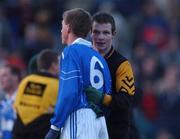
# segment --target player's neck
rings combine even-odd
[[[78,37],[76,36],[72,33],[70,33],[68,38],[67,43],[69,45],[73,43]]]

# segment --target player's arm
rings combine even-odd
[[[134,94],[135,93],[134,78],[131,66],[128,61],[126,61],[122,63],[117,70],[116,75],[116,92],[115,92],[111,95],[106,94],[99,91],[94,88],[90,87],[85,89],[85,90],[87,97],[88,101],[91,102],[98,103],[102,103],[106,105],[107,106],[109,105],[113,108],[111,109],[118,107],[124,108],[129,107],[132,101],[132,97]]]
[[[78,88],[78,84],[80,76],[79,75],[79,71],[77,68],[77,61],[75,61],[70,51],[69,51],[68,55],[66,55],[62,56],[60,70],[60,75],[59,92],[58,97],[53,118],[51,120],[51,128],[47,135],[47,138],[49,133],[51,137],[51,133],[56,133],[64,126],[65,122],[70,114],[71,113],[74,111],[74,107],[76,103],[78,95],[78,89],[75,88]],[[57,132],[52,132],[52,130],[55,131]],[[49,139],[48,137],[47,139]]]
[[[133,101],[133,97],[135,93],[134,77],[131,65],[130,64],[128,61],[124,61],[118,68],[116,72],[116,93],[115,91],[112,95],[112,101],[110,105],[112,109],[121,108],[125,108],[123,109],[129,108]]]

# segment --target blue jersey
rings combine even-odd
[[[87,103],[85,92],[83,92],[83,88],[89,87],[90,86],[94,87],[100,91],[110,94],[111,92],[111,78],[107,63],[106,62],[102,56],[92,48],[91,43],[83,39],[78,38],[74,43],[69,46],[68,46],[63,50],[61,59],[60,68],[60,74],[59,93],[54,116],[51,120],[51,124],[59,128],[63,127],[69,115],[73,112],[81,108],[87,108],[88,106],[88,101]]]
[[[7,97],[6,97],[1,101],[0,106],[0,133],[2,137],[2,139],[12,139],[12,131],[15,119],[16,119],[16,114],[13,108],[13,106],[15,98],[15,93],[11,98]]]

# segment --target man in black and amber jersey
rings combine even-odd
[[[107,123],[108,130],[109,136],[110,139],[128,139],[130,138],[130,134],[132,125],[132,108],[133,100],[135,93],[134,78],[132,69],[131,65],[127,59],[120,54],[113,48],[112,43],[113,38],[116,32],[115,29],[115,22],[113,18],[110,14],[99,12],[101,13],[97,13],[93,16],[92,29],[92,39],[94,48],[97,49],[106,60],[108,64],[111,73],[112,81],[112,100],[109,106],[110,110],[110,111],[106,119]],[[138,135],[137,137],[133,137],[133,139],[139,139]]]
[[[14,126],[13,131],[13,139],[44,139],[45,136],[49,129],[50,125],[50,119],[53,115],[54,110],[54,106],[55,106],[58,93],[58,83],[59,85],[58,77],[59,65],[58,54],[48,49],[44,49],[39,55],[38,53],[37,62],[37,67],[38,72],[33,73],[25,77],[20,84],[18,89],[16,98],[14,106],[17,113],[17,119]]]

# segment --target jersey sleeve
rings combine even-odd
[[[127,60],[120,64],[116,72],[116,91],[112,96],[112,101],[110,105],[110,109],[113,111],[120,110],[123,114],[123,115],[127,116],[129,112],[129,110],[132,105],[131,105],[133,101],[133,97],[135,93],[134,77],[133,74],[132,68],[129,62]]]
[[[134,95],[135,91],[134,78],[131,65],[130,64],[128,61],[126,61],[122,63],[118,68],[116,72],[116,91],[118,92],[122,91],[125,92],[130,95]]]
[[[54,127],[60,128],[64,126],[65,122],[70,114],[74,111],[74,106],[78,105],[77,104],[79,88],[79,83],[82,77],[81,78],[80,70],[78,62],[78,57],[77,55],[73,55],[73,53],[70,49],[68,52],[64,50],[62,54],[62,57],[60,67],[60,73],[59,80],[60,78],[59,86],[59,90],[57,102],[56,104],[54,117],[51,120],[51,125],[56,126]]]

